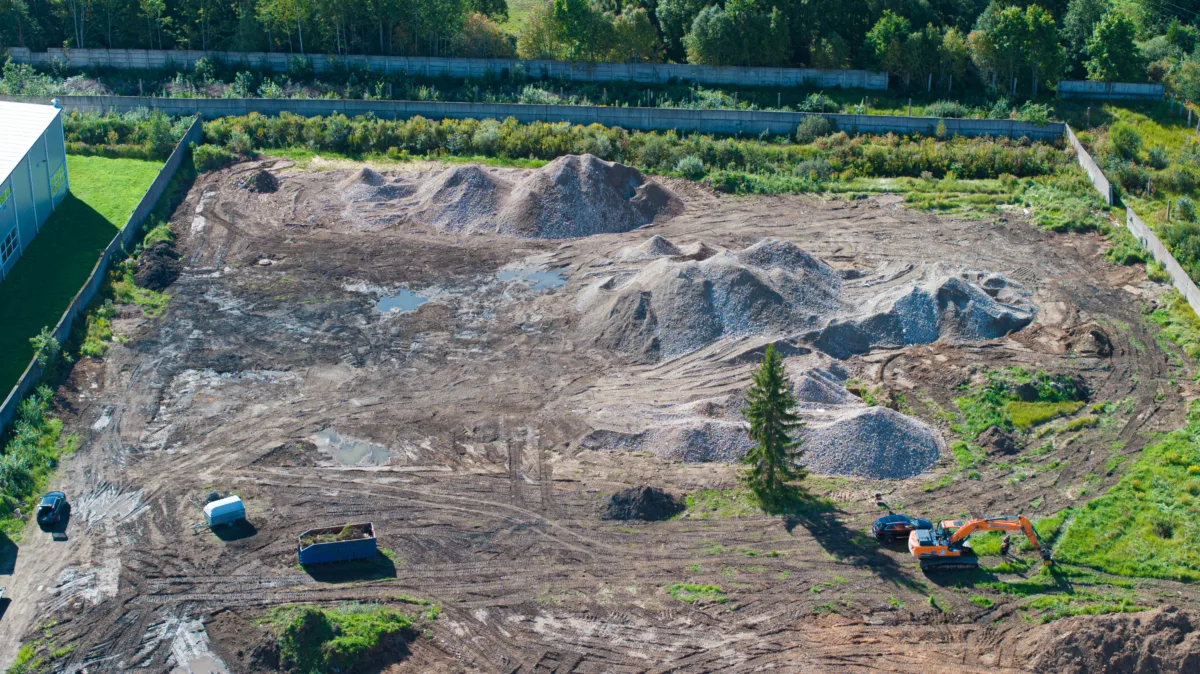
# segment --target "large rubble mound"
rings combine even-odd
[[[723,337],[755,332],[791,332],[817,328],[819,316],[835,311],[842,278],[836,271],[791,243],[768,238],[740,252],[722,251],[698,260],[690,256],[660,256],[622,284],[615,276],[598,281],[589,292],[581,327],[598,346],[638,354],[649,360],[689,353]],[[670,251],[674,246],[664,240],[654,248]]]
[[[1157,674],[1167,672],[1200,672],[1200,633],[1196,629],[1194,617],[1173,607],[1168,606],[1141,613],[1072,617],[1041,626],[1024,635],[1016,646],[1034,671],[1047,674]]]
[[[934,464],[940,456],[942,442],[934,430],[921,421],[884,407],[868,407],[823,426],[810,425],[803,433],[804,464],[812,471],[824,474],[850,475],[878,479],[905,479],[919,474]]]
[[[566,238],[627,231],[652,222],[659,214],[674,215],[682,212],[682,203],[668,191],[633,168],[585,154],[563,156],[532,173],[513,187],[512,193],[499,214],[499,221],[519,236],[546,238]]]
[[[366,167],[345,177],[337,186],[339,197],[347,201],[346,219],[384,225],[407,221],[454,233],[486,232],[528,238],[569,238],[628,231],[683,211],[682,202],[669,191],[632,168],[584,154],[561,156],[538,170],[521,172],[470,165],[456,166],[415,180],[410,176],[386,177]]]
[[[849,279],[859,275],[842,273],[790,242],[767,238],[741,251],[717,250],[698,242],[686,250],[658,236],[638,246],[623,249],[617,256],[623,261],[650,261],[637,272],[615,272],[582,289],[577,306],[583,314],[579,327],[598,346],[628,353],[649,361],[690,353],[724,337],[753,333],[802,336],[810,344],[839,359],[867,352],[874,348],[930,343],[942,339],[977,341],[1000,337],[1029,325],[1035,313],[1016,284],[999,276],[960,271],[940,265],[921,267],[910,280],[895,280],[914,269],[886,273],[849,287]]]

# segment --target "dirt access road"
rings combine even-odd
[[[635,230],[558,241],[422,224],[407,203],[442,167],[395,166],[371,198],[348,197],[359,169],[339,166],[303,171],[270,160],[201,176],[172,219],[185,266],[165,315],[152,321],[127,308],[115,328],[132,339],[101,362],[80,362],[61,398],[71,430],[84,436],[82,448],[67,464],[61,484],[77,504],[65,544],[30,537],[20,545],[13,605],[0,623],[0,639],[12,657],[12,634],[71,651],[55,660],[55,671],[200,671],[219,657],[231,671],[271,671],[273,649],[253,619],[271,605],[373,600],[406,608],[402,596],[428,599],[443,610],[415,639],[379,653],[378,668],[388,671],[568,672],[865,671],[925,672],[1026,671],[1046,656],[1022,649],[1032,636],[1018,599],[997,595],[987,609],[969,601],[975,589],[923,576],[902,546],[880,547],[864,534],[879,511],[872,494],[920,516],[1052,513],[1116,482],[1105,462],[1139,452],[1148,434],[1181,425],[1181,381],[1141,315],[1157,292],[1139,271],[1105,264],[1100,236],[1039,233],[1020,215],[971,222],[907,211],[891,196],[845,202],[805,197],[734,198],[715,195],[689,183],[666,181],[685,206],[681,214]],[[1061,465],[1014,481],[1014,467],[986,461],[977,480],[962,477],[947,450],[930,469],[906,481],[824,475],[809,484],[837,506],[778,518],[741,510],[732,492],[710,492],[712,506],[663,523],[611,522],[599,517],[608,495],[627,486],[654,485],[678,494],[735,487],[736,468],[723,462],[681,461],[658,444],[699,442],[719,453],[732,446],[717,436],[764,343],[795,335],[730,333],[681,356],[656,358],[615,348],[582,325],[580,309],[592,285],[634,274],[648,264],[627,253],[657,234],[681,250],[742,250],[768,237],[795,243],[850,279],[867,278],[895,288],[930,264],[985,271],[1016,281],[1037,309],[1032,324],[1004,338],[876,347],[841,360],[798,346],[788,369],[833,368],[841,378],[906,393],[910,415],[944,438],[955,389],[988,367],[1021,366],[1079,375],[1097,399],[1118,402],[1110,421],[1037,455]],[[356,573],[306,572],[296,565],[296,535],[310,527],[371,521],[392,560]],[[247,502],[250,527],[228,534],[192,533],[207,492],[237,493]],[[1147,605],[1194,603],[1194,588],[1155,581],[1132,590]],[[629,451],[587,448],[598,430],[644,440],[657,426],[685,429]],[[266,166],[281,177],[279,192],[259,195],[239,187],[245,176]],[[719,586],[721,601],[684,602],[669,589],[683,583]],[[411,312],[383,312],[376,305],[386,295],[405,307],[421,302],[401,289],[428,300]]]

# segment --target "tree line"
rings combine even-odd
[[[519,24],[510,23],[507,0],[147,0],[0,0],[0,46],[147,48],[346,54],[446,55],[632,62],[670,62],[718,65],[885,69],[910,87],[951,92],[970,75],[1000,91],[1033,93],[1063,76],[1101,80],[1166,81],[1194,93],[1200,78],[1200,55],[1197,51],[1200,0],[1038,0],[703,0],[535,0]]]

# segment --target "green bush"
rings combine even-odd
[[[1170,162],[1168,154],[1165,148],[1159,147],[1153,147],[1148,152],[1148,163],[1154,170],[1161,170],[1165,169],[1169,166]]]
[[[49,387],[42,385],[20,402],[8,442],[0,458],[0,511],[3,530],[12,532],[24,523],[7,517],[18,507],[28,507],[41,489],[61,457],[73,449],[75,440],[73,435],[66,443],[59,444],[62,422],[48,416],[54,395]]]
[[[387,637],[401,633],[411,628],[413,622],[410,617],[392,609],[376,605],[346,604],[335,608],[325,609],[313,606],[286,606],[273,609],[260,621],[271,627],[277,638],[281,664],[285,670],[307,674],[318,674],[355,671],[363,662]]]
[[[1150,259],[1146,250],[1136,238],[1124,227],[1118,227],[1112,229],[1109,235],[1111,245],[1105,252],[1106,258],[1115,264],[1125,266],[1145,262]]]
[[[1176,200],[1175,207],[1175,212],[1179,218],[1187,222],[1193,222],[1196,217],[1196,209],[1194,200],[1189,197],[1180,197]]]
[[[1117,121],[1110,126],[1108,134],[1108,141],[1113,151],[1126,159],[1136,159],[1142,147],[1142,139],[1136,128],[1131,124],[1121,121]]]
[[[705,172],[703,161],[695,155],[687,155],[676,164],[675,170],[679,173],[689,178],[696,179],[702,177]]]
[[[193,144],[193,160],[196,168],[202,171],[213,171],[224,167],[236,161],[238,156],[221,146],[206,144],[197,146]]]
[[[798,126],[795,136],[797,142],[803,144],[808,144],[813,142],[818,138],[830,135],[836,131],[836,123],[828,118],[818,114],[808,114]]]

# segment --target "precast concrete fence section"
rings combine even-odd
[[[1059,81],[1057,88],[1058,96],[1063,99],[1078,98],[1109,100],[1162,100],[1165,94],[1164,84],[1144,83],[1102,82],[1070,80]]]
[[[575,81],[661,83],[672,81],[763,87],[776,86],[783,87],[852,88],[884,91],[888,86],[888,73],[861,70],[766,67],[724,67],[678,64],[578,62],[543,60],[491,59],[311,54],[177,50],[103,49],[49,49],[45,52],[32,52],[27,48],[9,47],[9,55],[18,63],[45,65],[58,61],[77,68],[98,67],[137,69],[190,68],[201,58],[279,72],[285,72],[295,57],[307,59],[317,74],[342,66],[364,68],[377,72],[461,78],[492,76],[509,77],[555,78]]]
[[[112,261],[134,242],[140,233],[143,225],[181,165],[191,143],[199,143],[202,139],[202,122],[198,117],[189,127],[123,227],[101,254],[88,279],[72,300],[55,327],[52,334],[60,343],[66,341],[76,320],[81,317],[100,291]],[[0,430],[5,429],[15,416],[20,402],[40,381],[43,370],[34,357],[0,407]]]
[[[1076,137],[1069,125],[1064,125],[1069,142],[1077,154],[1077,158],[1081,166],[1088,175],[1092,183],[1105,201],[1106,205],[1113,206],[1114,198],[1112,186],[1100,168]]]
[[[1200,291],[1190,277],[1161,241],[1146,224],[1131,209],[1126,207],[1126,227],[1150,253],[1156,261],[1164,267],[1171,280],[1174,287],[1186,300],[1196,313],[1200,315]]]
[[[852,133],[873,134],[934,135],[942,124],[947,136],[999,136],[1037,140],[1058,140],[1064,135],[1065,125],[1059,122],[1040,124],[1010,120],[999,120],[736,110],[708,110],[668,108],[432,102],[424,101],[371,101],[342,99],[178,98],[101,96],[61,96],[56,98],[64,109],[100,113],[111,111],[122,112],[143,108],[157,109],[171,115],[199,115],[205,118],[246,115],[253,112],[269,116],[287,112],[304,116],[324,116],[337,113],[352,116],[370,113],[385,119],[404,119],[419,116],[431,119],[504,119],[511,117],[520,122],[563,122],[586,125],[595,123],[629,129],[692,132],[733,135],[792,134],[805,117],[819,114],[834,121],[838,129]],[[0,97],[5,100],[40,102],[50,99],[31,97]]]

